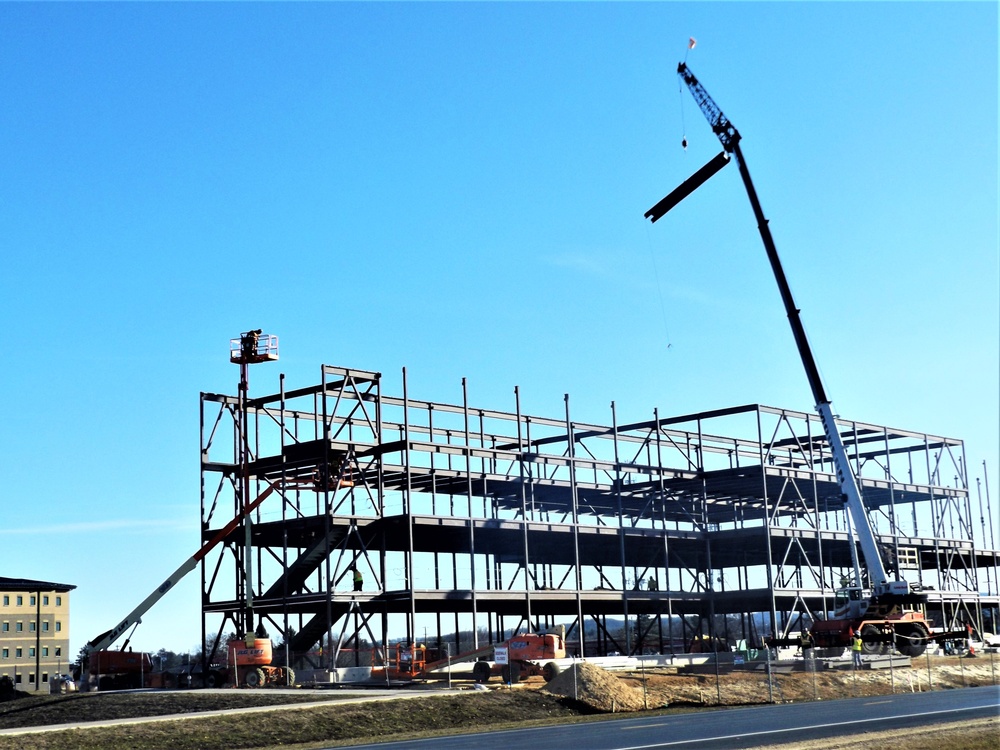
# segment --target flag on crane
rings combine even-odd
[[[694,49],[696,46],[697,42],[695,38],[691,37],[689,37],[688,49]]]

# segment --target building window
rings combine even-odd
[[[56,632],[61,632],[61,623],[60,621],[56,621],[55,625],[56,627],[55,628]]]
[[[919,569],[920,565],[918,550],[914,547],[904,547],[900,546],[898,550],[898,567],[901,569]]]
[[[35,647],[29,647],[28,654],[29,658],[30,658],[34,657],[36,652]]]
[[[3,598],[3,605],[5,606],[9,606],[10,600],[10,599],[9,595],[4,595]]]
[[[21,595],[17,595],[16,598],[16,605],[18,606],[22,606],[23,604],[23,596]]]
[[[9,649],[7,648],[3,648],[2,651],[2,657],[5,659],[9,658]]]
[[[48,595],[44,595],[42,601],[42,605],[44,606],[48,606],[49,604],[49,597]]]
[[[15,676],[15,683],[17,684],[21,684],[23,675],[20,673],[16,673]]]
[[[3,622],[2,625],[2,632],[9,632],[9,622]]]
[[[15,625],[15,628],[16,632],[22,632],[23,630],[23,622],[18,621]]]
[[[30,621],[29,624],[29,632],[35,632],[36,630],[36,625],[35,621]]]
[[[15,658],[22,658],[23,654],[23,651],[21,647],[17,647],[15,653]]]
[[[42,624],[42,631],[44,632],[48,632],[49,630],[49,622],[47,621],[43,621]]]
[[[33,594],[29,599],[29,606],[35,606],[36,604],[36,598]]]
[[[57,607],[62,605],[61,596],[56,596],[55,601]]]
[[[43,647],[42,650],[42,656],[44,657],[48,657],[49,655],[49,648],[47,647]]]
[[[42,673],[42,683],[44,684],[48,682],[48,673]]]
[[[57,657],[61,657],[61,647],[56,647],[55,650],[55,656]]]
[[[35,682],[35,673],[29,673],[29,678],[28,680],[29,684]]]

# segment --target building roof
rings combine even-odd
[[[0,577],[0,591],[45,591],[68,592],[76,588],[76,586],[72,585],[28,579]]]

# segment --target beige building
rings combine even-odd
[[[33,580],[0,577],[0,676],[9,676],[20,691],[47,690],[50,677],[68,672],[74,656],[69,653],[69,593],[76,586]]]

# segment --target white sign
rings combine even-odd
[[[504,665],[508,664],[508,648],[505,646],[499,646],[495,648],[495,657],[494,661],[498,664]]]

